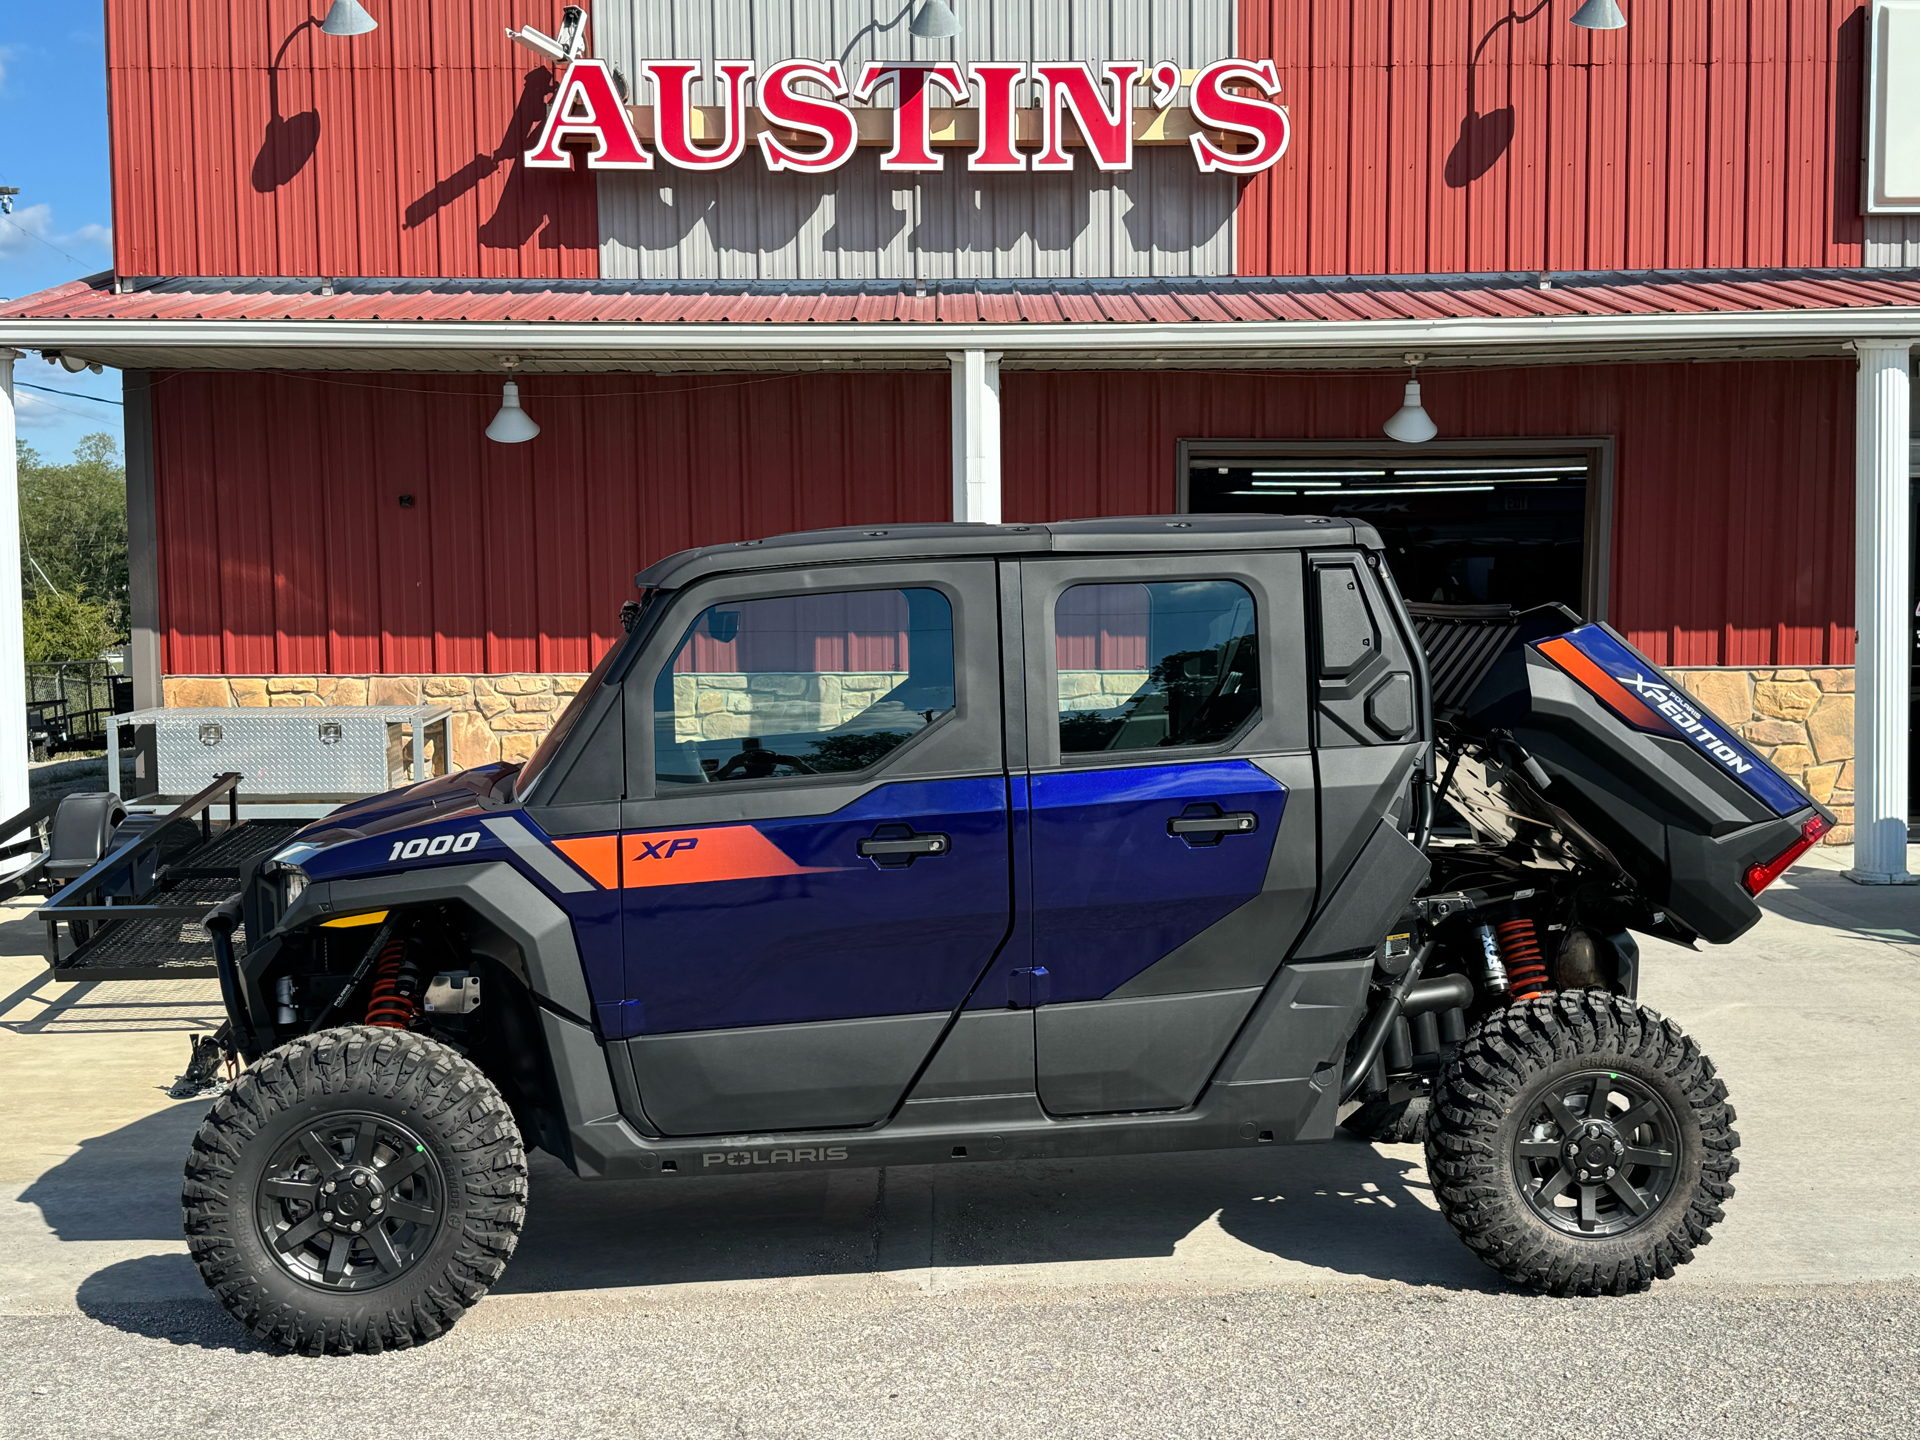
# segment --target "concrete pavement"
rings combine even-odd
[[[178,1167],[205,1102],[171,1103],[163,1089],[185,1062],[188,1034],[218,1022],[212,986],[186,982],[59,986],[36,978],[38,933],[17,907],[0,919],[0,1090],[10,1144],[0,1156],[0,1330],[16,1363],[0,1384],[0,1430],[22,1434],[157,1433],[1111,1434],[1504,1434],[1893,1434],[1914,1432],[1917,1087],[1916,892],[1853,887],[1835,850],[1796,868],[1767,895],[1765,921],[1735,946],[1697,952],[1644,943],[1644,999],[1682,1023],[1717,1061],[1739,1109],[1743,1166],[1728,1220],[1696,1262],[1649,1297],[1575,1304],[1513,1294],[1461,1247],[1434,1210],[1417,1148],[1335,1143],[1274,1151],[588,1186],[538,1159],[528,1231],[497,1293],[446,1340],[414,1356],[323,1362],[271,1357],[248,1348],[205,1294],[179,1240]],[[386,1412],[338,1402],[316,1366],[407,1400]],[[560,1374],[584,1381],[557,1394],[542,1379]],[[586,1377],[617,1378],[615,1404]]]

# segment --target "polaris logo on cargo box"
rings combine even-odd
[[[1615,680],[1636,694],[1655,711],[1666,718],[1705,751],[1738,775],[1744,775],[1753,769],[1754,762],[1719,736],[1704,720],[1701,713],[1664,681],[1647,679],[1638,673],[1631,675],[1616,675]]]

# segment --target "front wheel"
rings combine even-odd
[[[1738,1142],[1725,1086],[1698,1045],[1652,1010],[1602,991],[1573,991],[1540,998],[1499,1011],[1476,1026],[1437,1086],[1427,1125],[1426,1152],[1433,1190],[1446,1219],[1481,1258],[1515,1283],[1560,1295],[1622,1294],[1646,1289],[1692,1259],[1732,1194]]]
[[[183,1190],[186,1238],[201,1276],[235,1318],[261,1339],[295,1351],[347,1353],[410,1345],[438,1335],[484,1295],[513,1253],[525,1214],[526,1166],[522,1142],[507,1106],[490,1081],[459,1053],[426,1038],[391,1029],[346,1027],[300,1038],[262,1057],[217,1101],[192,1141]]]

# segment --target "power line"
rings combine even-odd
[[[15,381],[16,387],[98,403],[116,405],[124,405],[122,400],[95,396],[77,392],[70,392],[53,388],[45,387],[22,381]]]
[[[76,264],[80,263],[70,254],[38,234],[23,227],[9,217],[0,215],[0,223],[4,223],[20,233],[39,242],[61,255],[70,262]]]

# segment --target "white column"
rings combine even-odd
[[[971,350],[948,353],[952,369],[953,518],[957,521],[999,524],[1001,520],[1002,484],[998,352]]]
[[[1857,397],[1856,551],[1855,866],[1848,877],[1864,884],[1913,884],[1917,878],[1906,870],[1907,803],[1910,738],[1908,734],[1909,652],[1915,640],[1916,618],[1910,611],[1909,416],[1909,342],[1879,339],[1855,343],[1859,362]]]
[[[0,348],[0,820],[15,815],[29,805],[28,761],[20,551],[18,476],[13,371],[21,352]],[[0,835],[0,844],[12,838]]]

